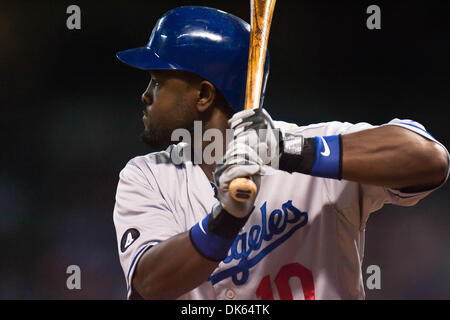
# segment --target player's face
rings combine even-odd
[[[178,128],[183,128],[192,132],[194,120],[199,116],[196,107],[196,102],[198,98],[198,92],[195,79],[186,73],[180,71],[166,70],[160,71],[152,71],[150,82],[141,99],[145,106],[143,113],[143,121],[145,129],[141,136],[143,142],[153,148],[162,149],[175,142],[171,141],[171,136],[173,131]]]

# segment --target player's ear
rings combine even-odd
[[[197,103],[197,109],[199,112],[203,112],[210,108],[213,104],[215,100],[217,92],[213,84],[210,82],[206,80],[202,80],[199,87],[199,95]]]

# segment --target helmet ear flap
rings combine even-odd
[[[145,70],[179,70],[191,72],[211,82],[235,113],[244,109],[250,33],[250,25],[242,19],[223,11],[207,7],[195,6],[184,6],[170,10],[161,17],[152,31],[149,41],[146,46],[124,51],[117,53],[117,57],[123,62],[134,67]],[[262,104],[269,68],[269,54],[267,53],[261,97]]]

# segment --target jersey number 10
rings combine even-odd
[[[308,269],[298,263],[293,263],[285,265],[281,268],[274,280],[275,285],[277,289],[280,300],[293,300],[293,296],[291,288],[288,281],[293,277],[299,278],[302,286],[305,300],[315,300],[315,292],[312,272]],[[261,281],[256,291],[256,297],[265,300],[274,300],[274,297],[271,284],[270,275],[266,275]]]

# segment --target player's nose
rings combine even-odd
[[[153,100],[150,94],[146,91],[142,94],[141,99],[142,103],[145,105],[151,105],[153,101]]]
[[[150,80],[147,87],[141,96],[141,100],[143,104],[147,106],[152,104],[153,103],[152,86],[152,81]]]

